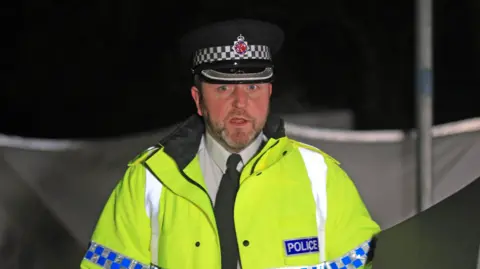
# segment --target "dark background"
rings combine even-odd
[[[274,112],[293,113],[348,108],[355,113],[355,129],[409,129],[415,127],[414,106],[415,24],[414,1],[397,0],[345,1],[217,1],[175,2],[149,1],[95,1],[92,5],[82,1],[54,6],[53,1],[23,1],[16,35],[15,71],[7,76],[0,111],[0,133],[49,138],[84,138],[123,135],[159,128],[178,122],[194,112],[189,90],[191,81],[187,66],[177,61],[176,40],[187,30],[207,22],[240,17],[264,19],[277,23],[285,30],[286,40],[281,53],[274,58],[279,78],[274,85]],[[479,88],[480,0],[434,0],[434,123],[439,124],[480,115],[480,108],[475,97]],[[284,100],[297,100],[302,104],[301,109],[283,105]]]

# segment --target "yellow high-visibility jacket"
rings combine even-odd
[[[370,216],[353,182],[334,159],[314,147],[297,142],[285,136],[282,122],[274,124],[269,121],[264,131],[268,139],[263,149],[246,164],[241,173],[240,184],[235,206],[235,221],[242,269],[286,268],[291,269],[348,268],[364,268],[371,239],[380,229]],[[214,212],[205,184],[196,153],[204,130],[202,121],[194,116],[183,125],[156,146],[148,150],[131,162],[123,178],[117,185],[105,206],[94,231],[89,248],[81,264],[81,268],[112,268],[221,269],[221,256]]]

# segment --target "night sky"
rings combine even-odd
[[[89,6],[85,3],[54,5],[50,1],[23,1],[17,28],[15,57],[11,57],[16,70],[6,76],[5,98],[1,98],[0,117],[1,133],[38,137],[63,138],[85,138],[124,135],[163,127],[182,120],[195,111],[189,93],[191,82],[188,63],[179,62],[176,43],[179,37],[191,28],[212,21],[242,17],[263,19],[277,23],[285,30],[286,40],[281,53],[275,57],[278,78],[274,85],[274,98],[279,99],[287,94],[296,96],[306,109],[294,111],[274,110],[280,113],[298,113],[315,110],[348,108],[355,112],[356,129],[414,129],[414,97],[415,31],[414,1],[315,1],[316,7],[309,1],[198,1],[194,3],[181,2],[109,1],[100,0]],[[434,66],[435,124],[480,116],[480,108],[474,96],[479,88],[480,54],[480,4],[478,0],[435,0],[434,23]]]

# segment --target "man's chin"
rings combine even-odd
[[[241,150],[245,148],[249,145],[251,144],[255,137],[252,133],[242,133],[244,132],[238,133],[238,132],[231,135],[229,135],[227,139],[225,139],[229,147],[233,149]]]

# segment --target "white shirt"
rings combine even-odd
[[[202,138],[199,149],[198,154],[200,165],[207,189],[208,193],[212,200],[213,204],[215,204],[215,198],[223,175],[226,169],[226,162],[231,153],[215,140],[207,131],[206,133]],[[261,144],[267,138],[261,133],[251,144],[240,152],[239,153],[242,159],[237,167],[238,171],[241,171],[246,163],[257,153]]]

